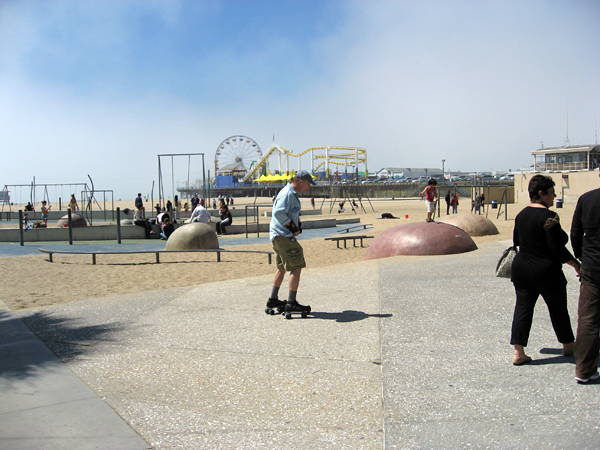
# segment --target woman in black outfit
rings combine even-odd
[[[516,302],[512,324],[511,343],[514,347],[513,364],[519,365],[532,361],[525,353],[523,348],[527,346],[535,305],[540,294],[546,303],[550,314],[551,321],[559,342],[563,344],[563,355],[573,355],[574,339],[567,304],[566,279],[562,271],[562,264],[566,263],[573,266],[579,275],[579,263],[564,246],[568,243],[568,236],[561,228],[558,215],[549,209],[553,204],[555,196],[554,181],[549,177],[537,174],[531,178],[528,189],[531,203],[516,216],[513,237],[513,244],[520,249],[513,262],[511,279],[516,290]]]

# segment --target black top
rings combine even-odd
[[[574,253],[577,258],[581,260],[581,268],[589,272],[600,275],[600,189],[596,189],[586,193],[579,197],[572,221],[571,230],[571,240]]]
[[[171,222],[163,227],[163,232],[166,236],[168,238],[174,231],[174,226]]]
[[[513,234],[513,244],[519,247],[519,252],[513,261],[512,270],[512,281],[527,283],[543,280],[549,280],[566,282],[562,269],[562,264],[574,259],[565,246],[568,242],[569,238],[566,232],[561,228],[558,215],[554,212],[547,209],[527,206],[515,217],[515,226]]]
[[[221,213],[220,216],[221,220],[226,220],[224,219],[229,218],[229,225],[233,224],[232,223],[232,215],[228,208],[225,213]]]

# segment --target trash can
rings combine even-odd
[[[491,208],[493,209],[497,209],[498,207],[498,201],[494,200],[492,200],[491,203]]]
[[[557,210],[558,208],[562,208],[563,206],[563,199],[556,199],[556,206]]]

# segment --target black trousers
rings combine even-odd
[[[600,346],[600,279],[589,272],[581,270],[580,282],[581,281],[579,302],[578,307],[578,316],[577,337],[575,346],[576,364],[576,376],[580,378],[588,378],[593,375],[598,371],[598,366]]]
[[[136,220],[135,219],[134,224],[138,226],[145,227],[146,231],[146,237],[148,237],[150,233],[151,230],[152,232],[152,227],[149,221],[145,220]]]
[[[559,342],[564,344],[573,342],[575,340],[572,329],[569,315],[567,307],[567,299],[566,284],[562,283],[548,283],[546,279],[546,283],[542,282],[532,285],[528,284],[514,283],[516,294],[516,303],[513,318],[511,337],[511,345],[518,345],[527,346],[533,318],[534,309],[538,298],[541,294],[548,308],[553,328],[557,337]]]
[[[216,223],[216,232],[219,234],[226,234],[226,226],[230,225],[230,221],[223,223],[223,221],[220,221]]]

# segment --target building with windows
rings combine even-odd
[[[531,172],[515,174],[514,184],[515,190],[515,201],[520,204],[525,204],[529,203],[528,186],[531,177],[537,174],[543,174],[549,176],[554,180],[557,197],[565,203],[575,203],[581,194],[600,187],[599,173],[600,151],[600,145],[582,145],[553,148],[543,148],[531,152],[534,157],[534,164]]]
[[[586,145],[582,146],[574,146],[555,148],[544,148],[533,151],[534,161],[534,172],[557,171],[572,171],[593,170],[599,167],[600,155],[600,145]]]
[[[442,169],[438,168],[389,168],[383,168],[376,172],[375,174],[377,178],[406,179],[415,179],[421,177],[427,177],[442,178]]]

